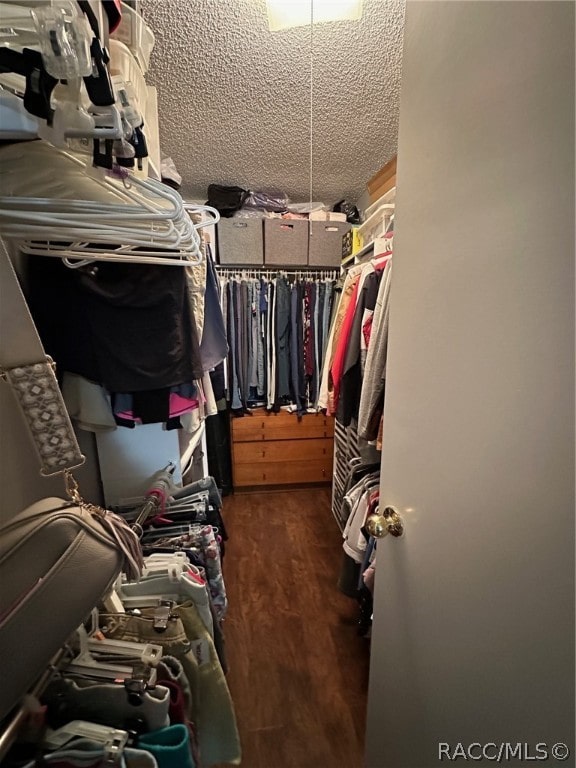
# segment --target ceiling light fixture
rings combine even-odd
[[[362,14],[362,0],[266,0],[268,19],[270,31],[278,31],[290,28],[309,25],[312,17],[314,23],[318,23],[338,21],[356,21],[360,19]]]

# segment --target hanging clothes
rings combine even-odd
[[[360,287],[348,344],[344,356],[339,395],[336,410],[338,421],[346,426],[358,418],[360,395],[362,387],[363,373],[362,342],[365,341],[364,352],[367,348],[366,338],[364,334],[364,325],[372,317],[376,304],[380,282],[382,275],[382,270],[375,270],[367,273]]]
[[[217,367],[226,357],[228,353],[228,343],[221,306],[219,285],[209,246],[207,246],[205,263],[206,267],[206,276],[203,307],[204,313],[200,346],[200,354],[204,373]]]
[[[323,360],[334,293],[335,273],[315,275],[281,273],[276,275],[239,272],[220,270],[220,285],[227,299],[222,303],[229,347],[225,385],[228,401],[232,410],[242,412],[251,407],[262,405],[275,412],[285,405],[293,405],[300,416],[317,405]]]
[[[28,262],[30,307],[45,347],[58,364],[65,399],[71,415],[81,429],[98,432],[141,424],[164,423],[167,429],[195,429],[204,418],[215,410],[208,372],[225,359],[228,349],[217,280],[210,252],[208,248],[201,268],[167,268],[162,266],[127,263],[101,263],[72,271],[57,260],[31,256]],[[203,279],[202,284],[191,286],[191,280]]]
[[[359,439],[374,443],[381,444],[388,329],[388,319],[392,264],[392,256],[390,251],[377,259],[351,268],[345,278],[340,299],[328,335],[317,405],[337,417],[338,422],[344,427],[356,425]]]
[[[392,260],[386,264],[380,285],[373,318],[371,335],[367,353],[363,384],[359,403],[358,430],[359,436],[371,441],[377,439],[383,413],[387,355],[389,306],[392,271]]]

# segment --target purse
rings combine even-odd
[[[0,527],[0,678],[0,720],[8,714],[46,669],[51,659],[109,590],[122,570],[131,580],[139,577],[143,563],[139,537],[120,516],[83,501],[70,469],[84,461],[65,407],[51,361],[46,356],[4,244],[0,239],[0,283],[2,290],[0,309],[0,326],[2,377],[11,387],[37,452],[43,475],[63,473],[68,500],[53,497],[40,500],[14,516]]]

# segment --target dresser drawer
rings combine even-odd
[[[283,412],[276,414],[268,414],[264,412],[257,412],[252,416],[232,419],[232,438],[234,442],[307,439],[330,438],[334,433],[334,418],[321,414],[307,414],[299,420],[295,414]]]
[[[242,442],[235,445],[234,450],[234,461],[235,465],[270,462],[292,462],[305,460],[326,459],[332,459],[334,442],[332,438],[321,438],[319,439],[285,440],[252,442]]]
[[[332,476],[332,462],[331,458],[305,461],[283,462],[266,462],[250,464],[234,464],[234,483],[235,487],[260,485],[265,486],[298,484],[330,481]]]

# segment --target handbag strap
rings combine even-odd
[[[84,464],[85,458],[80,449],[55,375],[53,362],[45,353],[13,266],[4,243],[0,238],[0,367],[2,378],[10,384],[26,423],[40,461],[42,475],[52,475]]]
[[[80,494],[78,485],[70,470],[84,463],[85,459],[79,447],[55,374],[52,359],[46,356],[16,274],[3,242],[0,237],[0,374],[12,387],[40,460],[42,476],[63,473],[66,492],[72,504],[82,508],[96,518],[123,553],[122,569],[130,580],[139,579],[143,565],[143,557],[137,533],[130,528],[123,518],[96,505],[85,502]]]

